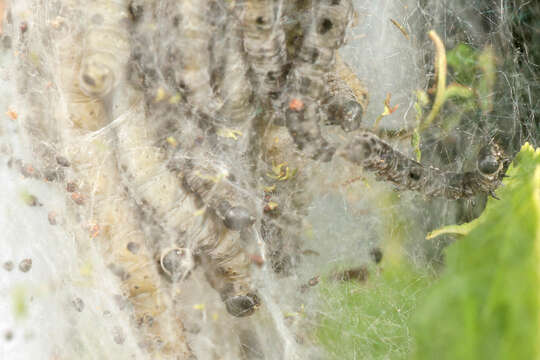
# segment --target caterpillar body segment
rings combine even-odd
[[[51,11],[47,8],[38,8],[31,12],[27,12],[32,16],[26,19],[35,30],[25,33],[25,36],[17,36],[20,22],[13,18],[4,24],[4,35],[13,39],[19,38],[19,42],[14,42],[10,45],[18,54],[15,68],[14,81],[17,102],[24,106],[15,105],[20,109],[24,109],[19,119],[25,130],[21,134],[34,157],[42,161],[42,168],[47,171],[56,168],[55,156],[61,150],[59,144],[60,134],[54,114],[49,110],[55,107],[59,100],[58,94],[53,85],[58,77],[55,59],[48,54],[44,54],[43,48],[54,44],[50,36],[44,36],[45,32],[50,30],[50,25],[44,20],[49,18]],[[11,13],[13,5],[7,2],[7,14]]]
[[[226,44],[226,49],[220,49],[226,51],[223,57],[223,74],[218,89],[218,94],[222,100],[223,104],[220,110],[220,117],[224,123],[223,126],[240,126],[242,131],[249,131],[251,126],[251,121],[256,113],[256,107],[257,103],[254,99],[254,95],[253,88],[247,77],[248,69],[248,65],[242,52],[242,46],[241,33],[238,25],[231,21],[226,33],[231,34],[221,41]]]
[[[108,95],[119,82],[123,79],[129,54],[128,31],[129,20],[127,11],[128,5],[128,0],[99,0],[93,2],[89,16],[88,27],[83,37],[83,53],[80,67],[79,84],[81,90],[86,96],[102,98]]]
[[[184,177],[184,181],[188,188],[200,196],[204,203],[208,204],[224,222],[227,227],[234,230],[239,230],[253,224],[257,206],[249,198],[250,184],[242,183],[237,183],[243,172],[247,175],[253,159],[257,151],[253,152],[251,145],[253,133],[253,121],[256,116],[258,103],[255,99],[252,86],[247,77],[247,64],[242,52],[241,34],[237,23],[231,19],[226,26],[228,35],[223,40],[227,49],[223,59],[221,83],[217,91],[223,104],[220,109],[218,119],[214,119],[213,126],[214,136],[208,136],[208,152],[205,157],[213,160],[212,169],[203,169],[200,162],[191,162],[192,171],[187,172]]]
[[[81,37],[77,36],[72,39],[69,38],[61,39],[55,43],[56,50],[55,55],[56,82],[59,89],[60,98],[65,108],[65,113],[69,118],[71,125],[85,130],[92,131],[98,130],[107,124],[106,110],[105,105],[101,99],[89,96],[82,92],[80,84],[79,70],[82,59],[82,50],[73,44],[81,41]],[[55,116],[60,116],[63,114],[59,114]]]
[[[266,201],[264,215],[261,220],[261,233],[266,243],[266,255],[274,272],[283,275],[290,274],[300,259],[301,238],[299,229],[303,227],[303,217],[307,215],[309,206],[313,199],[314,189],[306,191],[306,185],[305,180],[313,177],[320,167],[297,150],[295,143],[287,128],[281,126],[267,125],[261,138],[262,160],[259,166],[259,176],[265,179],[266,188],[265,193]],[[286,179],[280,180],[273,176],[276,165],[281,165],[282,173]],[[275,208],[270,205],[274,204]]]
[[[323,114],[320,108],[320,99],[324,97],[327,87],[325,75],[333,71],[335,67],[335,57],[337,49],[344,43],[346,30],[351,20],[353,9],[350,1],[337,1],[325,0],[314,4],[314,8],[310,9],[312,20],[304,34],[302,47],[299,52],[287,79],[287,92],[284,98],[286,124],[298,147],[315,159],[326,161],[330,160],[335,150],[321,135],[319,124],[323,121]]]
[[[395,150],[388,144],[380,139],[376,135],[366,132],[361,132],[339,152],[341,156],[353,163],[360,165],[367,170],[373,172],[380,178],[391,182],[404,189],[420,192],[432,197],[444,197],[450,199],[468,198],[483,193],[495,197],[494,192],[501,183],[509,161],[497,144],[490,144],[485,146],[479,151],[477,161],[477,168],[473,171],[463,173],[446,171],[436,168],[424,166],[420,163],[410,159],[403,154]]]
[[[158,51],[160,55],[158,60],[161,72],[164,78],[173,89],[180,92],[185,98],[190,107],[193,107],[195,112],[208,117],[214,117],[220,105],[216,100],[211,84],[211,61],[210,46],[214,28],[211,22],[211,0],[167,0],[159,4],[157,11],[158,17],[157,26],[161,25],[159,36]]]
[[[250,206],[242,205],[241,209],[250,209],[247,216],[245,211],[238,211],[238,203],[244,204],[241,188],[229,179],[235,167],[230,162],[246,151],[251,110],[244,108],[250,99],[251,88],[236,60],[242,60],[240,52],[231,51],[226,58],[224,77],[237,86],[221,90],[224,107],[208,105],[215,97],[209,81],[209,43],[212,35],[206,25],[209,2],[171,2],[163,3],[165,10],[149,7],[154,14],[163,13],[175,25],[178,36],[164,36],[163,39],[175,39],[166,58],[166,41],[157,45],[165,59],[159,59],[161,72],[170,89],[178,89],[182,95],[182,102],[176,106],[165,101],[156,101],[154,93],[147,93],[161,86],[148,84],[145,96],[147,109],[139,107],[135,114],[144,114],[148,118],[134,117],[117,129],[119,166],[123,169],[125,182],[144,212],[159,225],[164,234],[155,246],[156,257],[174,247],[189,249],[195,255],[206,259],[206,272],[215,274],[214,286],[233,315],[246,315],[255,309],[255,304],[241,312],[230,305],[229,299],[255,294],[250,282],[250,261],[245,253],[241,230],[252,224],[253,210]],[[156,145],[166,138],[173,138],[179,143],[177,148],[166,150]],[[143,17],[137,28],[144,28],[144,21],[154,21]],[[234,46],[234,40],[232,36],[228,41]],[[150,60],[140,66],[147,66]],[[160,82],[158,75],[154,81]]]
[[[282,5],[280,1],[270,0],[247,0],[242,4],[241,18],[241,22],[243,30],[243,48],[246,53],[252,76],[255,89],[259,97],[264,101],[268,99],[277,100],[284,84],[285,71],[285,67],[287,60],[285,33],[280,22],[280,9]]]

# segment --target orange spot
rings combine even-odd
[[[100,232],[100,228],[98,224],[95,224],[91,225],[89,230],[91,238],[93,239],[97,237],[98,236]]]
[[[18,117],[18,113],[11,109],[7,109],[9,110],[5,113],[13,120],[16,120]]]
[[[293,98],[289,103],[289,108],[294,111],[299,111],[303,110],[304,106],[304,104],[301,99]]]
[[[264,264],[264,260],[261,255],[257,254],[250,254],[249,256],[252,263],[260,267]]]
[[[76,192],[74,192],[73,194],[72,192],[71,199],[78,205],[82,205],[84,203],[84,199],[82,195],[80,193]]]

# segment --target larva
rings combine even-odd
[[[421,192],[431,197],[443,197],[451,199],[467,198],[482,193],[494,196],[494,191],[500,184],[510,162],[497,144],[488,144],[480,149],[477,160],[477,166],[474,171],[461,173],[445,171],[436,168],[424,166],[420,163],[410,159],[396,150],[373,134],[366,132],[361,132],[340,151],[340,155],[353,163],[360,165],[367,170],[373,172],[383,179],[391,182],[402,188],[415,191]]]
[[[82,31],[67,36],[53,37],[56,80],[60,100],[54,112],[56,128],[60,129],[61,153],[70,161],[73,176],[79,181],[78,187],[80,192],[76,203],[70,206],[71,221],[70,225],[76,232],[82,244],[91,241],[87,231],[82,230],[77,218],[83,219],[84,225],[95,224],[93,236],[97,240],[105,260],[119,277],[124,294],[132,304],[136,323],[148,318],[154,318],[152,326],[141,327],[140,332],[145,348],[153,357],[169,358],[180,355],[188,358],[191,353],[185,342],[181,323],[171,311],[171,299],[157,269],[151,254],[146,251],[144,236],[137,221],[137,216],[131,208],[122,187],[113,153],[114,145],[108,132],[103,130],[109,121],[103,100],[96,93],[90,96],[81,89],[81,66],[84,56],[91,56],[90,48],[86,46],[80,51],[78,45],[89,33]],[[122,22],[118,21],[114,32],[104,38],[107,42],[99,44],[96,37],[91,49],[107,50],[110,39],[124,31]],[[125,4],[120,2],[111,3],[103,1],[95,9],[126,15],[121,10]],[[64,19],[67,24],[74,24],[78,20],[75,16],[84,4],[75,2]],[[116,63],[117,70],[121,72],[123,64]],[[112,4],[120,8],[113,9],[107,8]],[[131,244],[139,244],[136,252]]]
[[[114,147],[109,136],[86,142],[81,148],[80,132],[65,130],[65,154],[70,160],[74,172],[80,181],[79,190],[84,199],[85,205],[71,205],[71,214],[80,213],[82,218],[96,228],[96,233],[90,236],[87,231],[79,231],[79,240],[85,242],[97,242],[106,262],[121,282],[122,295],[133,305],[134,323],[138,324],[144,350],[156,358],[172,359],[180,356],[187,359],[191,354],[184,336],[182,324],[172,305],[170,289],[160,276],[151,252],[147,251],[145,236],[141,229],[135,212],[123,190],[112,151]],[[148,319],[152,319],[152,325],[146,323]],[[78,140],[69,142],[69,138]]]
[[[348,1],[334,1],[327,0],[318,2],[314,8],[310,10],[313,14],[309,25],[304,35],[302,47],[298,54],[287,80],[287,93],[285,97],[285,109],[286,124],[298,147],[315,159],[330,160],[335,150],[327,142],[321,135],[319,125],[322,121],[319,101],[323,96],[326,89],[325,75],[334,69],[336,50],[343,44],[346,30],[350,22],[352,14],[352,4]]]
[[[200,114],[214,117],[219,106],[213,93],[210,78],[210,43],[213,27],[209,18],[211,0],[187,0],[175,1],[167,0],[159,3],[156,10],[158,18],[156,25],[160,26],[158,33],[158,62],[163,76],[173,89],[180,92],[194,110]]]
[[[154,80],[158,84],[148,84],[144,89],[147,103],[153,113],[156,120],[152,125],[156,130],[156,138],[165,143],[167,139],[179,142],[181,148],[180,156],[170,160],[172,169],[182,168],[186,174],[184,178],[186,187],[200,197],[204,203],[214,210],[227,226],[242,223],[247,224],[245,220],[253,218],[254,214],[253,206],[247,204],[244,185],[234,184],[227,179],[235,168],[235,172],[242,167],[240,161],[230,162],[246,155],[249,144],[250,120],[255,114],[254,107],[251,103],[252,90],[245,78],[245,70],[242,57],[238,49],[238,39],[231,28],[231,36],[218,39],[230,47],[223,59],[223,78],[227,83],[227,87],[218,87],[217,91],[222,100],[213,105],[209,104],[216,97],[211,94],[202,95],[202,92],[211,92],[209,80],[209,53],[210,37],[208,29],[194,31],[188,30],[195,26],[192,22],[203,22],[208,25],[208,15],[201,12],[209,10],[210,2],[197,4],[186,1],[181,4],[170,2],[163,3],[163,9],[151,4],[141,7],[139,12],[134,40],[136,48],[143,46],[140,41],[148,41],[146,34],[156,21],[155,16],[165,14],[174,24],[178,37],[165,36],[163,41],[159,32],[154,37],[158,54],[155,62],[137,51],[134,59],[139,69],[147,68],[146,73],[158,73]],[[156,90],[165,88],[169,91],[180,91],[177,103],[170,103],[170,97],[164,100],[156,100]],[[160,63],[164,78],[168,85],[160,85],[160,71],[148,69],[154,63]],[[242,214],[249,215],[238,220],[238,212],[230,212],[229,209],[237,209],[235,204],[242,204]],[[190,126],[185,127],[175,116],[188,116]],[[179,88],[186,76],[199,79]],[[223,11],[213,9],[213,13],[218,20],[224,17]],[[195,138],[199,142],[193,146],[185,146]],[[204,104],[197,101],[198,96],[209,100]],[[180,45],[188,43],[188,48],[181,51]],[[181,9],[189,9],[186,14],[181,13]],[[171,44],[165,51],[163,44]],[[187,65],[188,60],[198,66]],[[208,112],[206,106],[210,106],[213,110]],[[174,39],[174,43],[169,43],[170,39]],[[197,55],[204,59],[197,60]]]
[[[218,88],[218,94],[222,100],[223,104],[221,111],[221,118],[226,122],[225,126],[242,126],[240,130],[245,131],[250,129],[252,119],[255,115],[255,105],[253,89],[247,78],[248,65],[242,53],[242,41],[240,27],[232,19],[227,22],[224,30],[227,35],[226,37],[217,39],[216,42],[222,42],[224,47],[215,48],[214,52],[222,51],[226,54],[219,59],[223,61],[222,68],[222,74]]]
[[[250,261],[243,248],[239,232],[227,229],[221,220],[217,219],[211,210],[207,211],[196,195],[189,192],[184,188],[185,167],[180,167],[179,173],[171,172],[167,165],[167,158],[162,148],[156,146],[150,123],[152,116],[145,112],[141,102],[136,110],[132,112],[128,120],[118,127],[117,132],[118,146],[117,157],[124,174],[124,181],[139,204],[149,216],[157,221],[165,233],[154,246],[157,253],[162,253],[165,249],[173,247],[190,249],[193,253],[208,258],[208,262],[213,268],[205,270],[218,273],[220,281],[212,284],[221,295],[230,313],[236,316],[250,315],[258,306],[258,299],[250,284]],[[192,155],[189,143],[184,145]],[[190,127],[187,120],[185,126]]]
[[[285,33],[280,23],[280,9],[282,5],[280,1],[268,0],[249,0],[244,2],[241,14],[241,21],[243,32],[243,46],[247,56],[247,60],[253,74],[254,86],[259,97],[264,103],[268,97],[275,100],[279,97],[284,81],[286,58]]]

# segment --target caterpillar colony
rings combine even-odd
[[[121,281],[124,296],[132,304],[142,346],[153,358],[189,359],[194,356],[185,339],[181,316],[174,310],[175,291],[197,266],[203,267],[208,281],[218,293],[233,318],[251,315],[264,305],[253,282],[251,253],[254,248],[275,272],[285,276],[294,270],[300,248],[297,230],[311,200],[302,189],[309,175],[292,171],[306,161],[328,162],[338,155],[401,188],[454,199],[492,192],[500,183],[509,162],[496,144],[489,144],[480,151],[475,172],[453,173],[433,168],[407,158],[372,133],[360,129],[368,95],[345,62],[337,54],[356,15],[351,0],[241,0],[95,0],[90,8],[83,0],[35,1],[31,24],[41,29],[19,37],[18,50],[26,55],[20,65],[18,93],[25,94],[25,121],[27,133],[46,178],[64,189],[69,182],[77,185],[68,198],[70,221],[79,241],[96,240],[110,268]],[[334,143],[324,138],[321,128],[327,126],[339,126],[349,135],[345,143]],[[51,52],[35,63],[30,49],[47,48]],[[51,89],[49,97],[41,97],[35,82]]]

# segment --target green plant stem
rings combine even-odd
[[[435,64],[437,79],[437,90],[435,100],[432,108],[427,118],[420,124],[419,129],[420,132],[426,129],[434,120],[440,111],[445,101],[445,96],[447,76],[447,63],[445,46],[437,33],[432,29],[428,34],[435,46],[436,50],[436,60]]]

